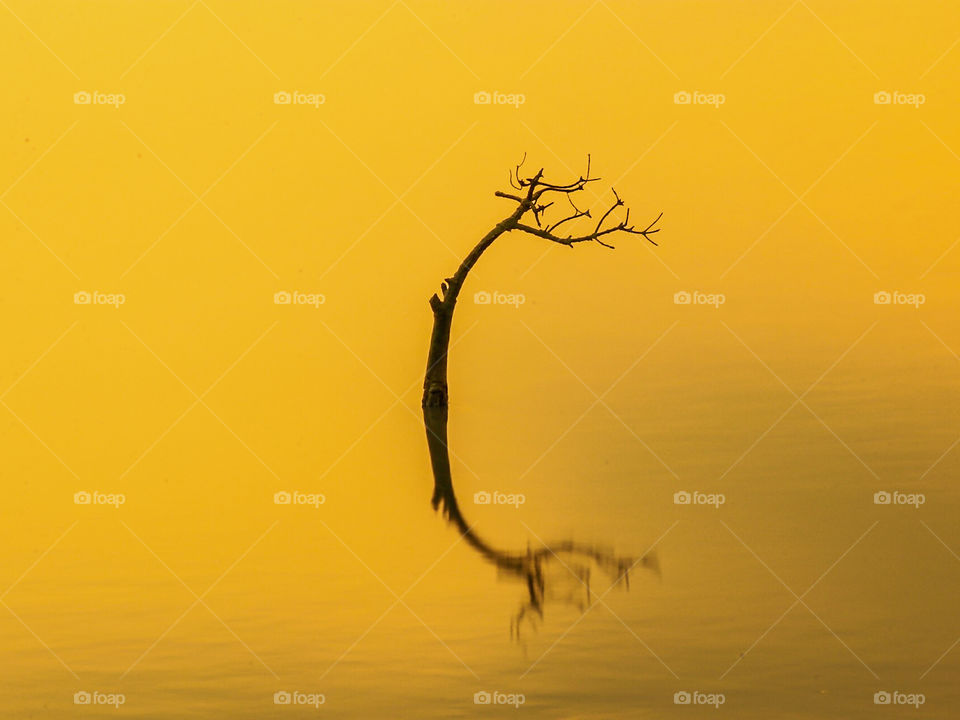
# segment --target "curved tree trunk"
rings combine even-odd
[[[454,275],[446,279],[442,286],[442,299],[435,294],[430,299],[430,304],[434,317],[434,321],[423,388],[422,407],[447,407],[449,402],[447,378],[447,357],[454,310],[461,289],[469,273],[481,256],[499,236],[513,228],[527,209],[522,203],[514,213],[499,223],[484,236],[463,261]]]
[[[442,299],[435,294],[429,300],[434,317],[422,398],[422,404],[429,451],[435,483],[432,504],[435,510],[442,506],[442,513],[454,523],[467,541],[485,557],[516,572],[522,572],[523,560],[494,549],[473,532],[461,512],[454,492],[447,438],[447,429],[449,410],[449,395],[447,379],[447,360],[454,309],[460,292],[469,273],[481,256],[498,237],[513,227],[526,210],[522,205],[515,212],[499,223],[484,236],[463,261],[455,273],[442,284]]]

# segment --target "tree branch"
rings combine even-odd
[[[594,242],[612,249],[613,245],[602,239],[615,233],[640,235],[653,245],[658,244],[650,237],[660,231],[656,226],[663,213],[643,229],[639,229],[630,223],[630,211],[627,207],[624,220],[615,224],[607,223],[618,207],[625,207],[625,203],[612,187],[615,200],[602,215],[591,232],[575,235],[560,235],[556,232],[561,226],[585,217],[592,218],[590,210],[581,210],[572,199],[573,195],[584,190],[589,183],[596,182],[601,178],[591,176],[591,159],[588,154],[586,173],[572,182],[566,184],[549,182],[543,179],[544,171],[541,167],[533,176],[525,177],[521,174],[526,155],[509,173],[511,188],[525,192],[521,194],[498,191],[494,192],[496,197],[512,200],[518,204],[519,217],[506,229],[522,231],[565,246],[586,242]],[[551,223],[546,221],[546,212],[554,203],[543,203],[539,201],[548,193],[558,193],[566,197],[572,209],[571,213]],[[535,226],[519,222],[528,211],[533,214]]]

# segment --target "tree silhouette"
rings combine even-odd
[[[610,249],[614,247],[610,242],[616,234],[639,235],[656,246],[651,236],[660,231],[656,226],[663,213],[641,230],[630,224],[630,210],[612,187],[614,200],[594,224],[590,209],[579,209],[573,197],[601,178],[590,176],[590,159],[588,155],[586,173],[567,185],[546,182],[542,168],[531,176],[522,176],[523,159],[508,175],[513,192],[496,191],[494,196],[513,201],[516,205],[513,212],[495,225],[476,245],[462,262],[455,273],[441,284],[441,296],[434,294],[429,300],[434,318],[423,390],[422,405],[435,484],[432,502],[458,529],[469,544],[502,571],[524,581],[528,596],[513,620],[519,636],[521,621],[542,615],[547,592],[545,565],[556,560],[584,586],[588,603],[590,598],[590,570],[594,565],[614,578],[614,585],[622,580],[629,586],[629,572],[638,565],[659,572],[655,556],[648,554],[636,560],[591,546],[565,541],[522,552],[507,552],[493,547],[476,533],[463,516],[454,491],[447,438],[449,396],[447,380],[447,361],[453,316],[458,296],[470,272],[482,255],[502,234],[519,231],[570,247],[581,243],[594,242]],[[548,221],[548,211],[559,197],[565,199],[569,209],[558,219]],[[590,227],[578,234],[564,234],[569,229],[585,225],[585,218],[590,220]],[[622,219],[616,220],[615,215],[620,208],[624,209]],[[570,595],[563,600],[577,602]],[[532,224],[523,220],[532,216]]]
[[[520,176],[523,160],[509,173],[510,185],[517,193],[496,191],[495,196],[516,202],[516,207],[512,213],[494,226],[477,244],[463,261],[455,273],[441,284],[441,297],[435,293],[430,299],[434,320],[422,401],[423,407],[444,407],[448,405],[448,393],[446,364],[453,314],[458,296],[469,273],[486,250],[502,235],[511,231],[521,231],[568,247],[587,242],[595,242],[611,249],[615,248],[608,241],[613,234],[620,233],[640,235],[652,244],[658,244],[650,237],[660,231],[655,227],[662,213],[641,231],[630,224],[630,210],[612,187],[615,200],[597,221],[592,231],[579,235],[559,233],[560,227],[584,218],[592,218],[590,209],[580,210],[572,198],[575,194],[583,191],[589,183],[598,182],[600,178],[590,176],[590,159],[588,155],[586,175],[569,184],[562,185],[544,181],[542,168],[530,178]],[[544,202],[555,195],[564,197],[570,207],[568,214],[551,223],[546,221],[546,211],[554,205],[554,201]],[[625,207],[625,217],[614,225],[609,221],[616,209]],[[521,222],[527,215],[532,215],[536,226]]]

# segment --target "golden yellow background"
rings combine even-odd
[[[789,704],[797,717],[872,717],[874,691],[925,692],[929,716],[950,717],[957,704],[960,569],[958,511],[960,192],[960,13],[947,2],[522,2],[0,2],[0,8],[4,110],[0,117],[0,305],[3,480],[0,577],[4,716],[283,717],[307,710],[274,706],[272,693],[285,689],[326,694],[321,712],[336,717],[469,717],[497,711],[472,704],[476,690],[525,693],[524,713],[540,717],[664,717],[677,690],[724,691],[728,716],[767,717]],[[656,543],[664,579],[642,576],[584,616],[561,603],[522,647],[511,644],[506,624],[523,589],[497,579],[427,504],[432,487],[418,401],[431,319],[426,301],[478,239],[512,207],[493,195],[522,156],[558,183],[576,178],[590,153],[597,182],[584,202],[602,210],[613,184],[642,225],[663,211],[658,248],[626,235],[615,249],[555,246],[525,234],[501,237],[471,275],[456,317],[451,365],[451,433],[458,493],[477,526],[508,548],[571,536],[637,554]],[[468,499],[480,489],[525,493],[522,509],[475,507]],[[725,493],[723,509],[676,507],[671,497],[679,489]],[[76,708],[74,691],[124,692],[123,708]],[[923,508],[874,506],[873,492],[924,492]],[[276,490],[324,493],[321,508],[275,506]],[[75,505],[79,490],[125,494],[122,508]],[[474,291],[524,294],[522,307],[474,305]],[[675,305],[676,291],[724,294],[722,307]],[[323,294],[320,307],[274,304],[278,290]],[[78,291],[124,294],[122,307],[74,304]],[[874,304],[878,291],[924,294],[921,307]],[[123,94],[123,106],[74,104],[80,91]],[[321,106],[274,104],[279,91],[323,94]],[[523,94],[522,106],[474,104],[480,91]],[[924,94],[922,106],[875,104],[881,91]],[[675,104],[681,91],[723,94],[721,106]]]

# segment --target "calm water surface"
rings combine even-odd
[[[881,370],[860,388],[840,373],[807,401],[849,446],[837,440],[811,412],[797,406],[732,470],[725,472],[794,400],[768,376],[742,381],[744,365],[717,363],[712,379],[665,377],[653,387],[645,372],[628,375],[602,407],[575,391],[578,383],[561,365],[549,366],[538,380],[549,393],[504,408],[493,385],[455,393],[450,433],[458,495],[467,519],[490,541],[513,552],[567,538],[635,557],[652,548],[663,572],[635,568],[628,588],[593,566],[589,590],[560,562],[546,564],[544,617],[512,634],[511,622],[527,596],[522,584],[485,561],[428,504],[432,482],[414,395],[393,410],[323,484],[326,501],[321,507],[273,505],[274,478],[247,470],[206,488],[197,473],[167,474],[154,487],[128,485],[128,505],[84,512],[56,497],[53,523],[22,507],[19,521],[37,532],[32,558],[69,530],[3,600],[13,610],[0,621],[6,656],[4,703],[18,717],[73,717],[73,692],[124,693],[124,706],[82,708],[89,717],[482,717],[503,713],[546,718],[662,717],[676,711],[675,692],[723,694],[723,705],[685,711],[755,718],[875,717],[875,692],[923,693],[925,717],[948,717],[958,701],[956,656],[946,652],[960,633],[955,599],[960,585],[960,563],[944,545],[957,546],[956,491],[943,468],[919,475],[949,444],[946,432],[924,408],[925,398],[957,393],[932,375],[912,393],[873,392],[886,383]],[[885,488],[926,494],[921,508],[875,506],[872,493]],[[674,504],[673,493],[685,490],[724,495],[721,507]],[[477,692],[523,695],[522,708],[477,706]],[[321,707],[275,705],[275,692],[323,694]],[[521,506],[473,504],[474,492],[523,493]],[[903,436],[881,444],[889,403],[897,404]],[[917,457],[912,477],[903,473],[894,444]],[[580,416],[579,422],[541,459],[543,450]],[[39,497],[56,494],[39,486],[28,488]],[[670,364],[668,350],[651,364]]]

